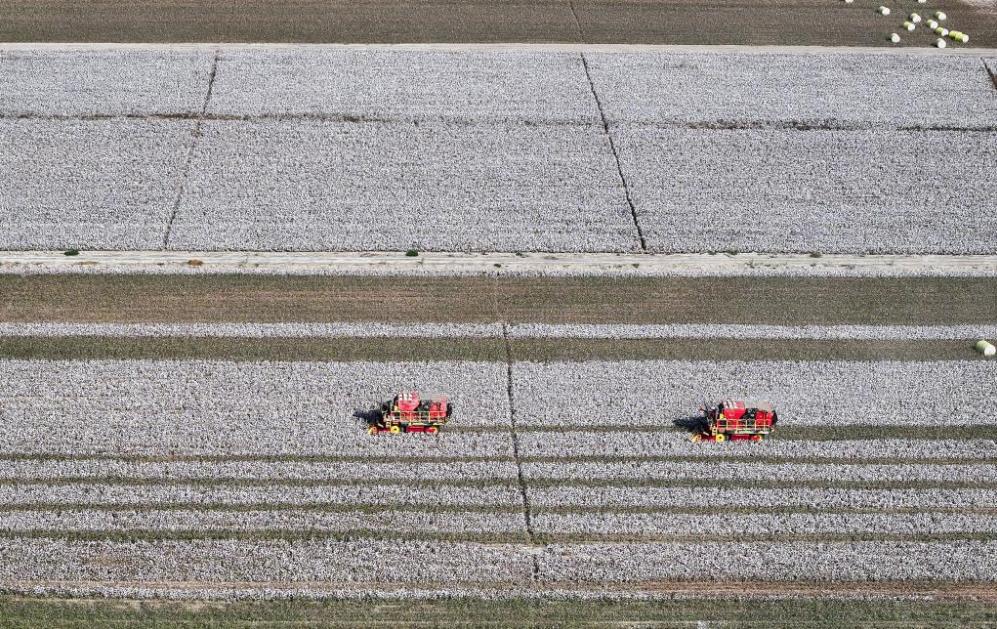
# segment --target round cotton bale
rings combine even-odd
[[[968,34],[962,33],[960,33],[960,42],[964,44],[968,43],[969,39],[969,38]]]
[[[982,339],[975,344],[975,349],[986,357],[992,357],[997,355],[997,348],[992,344],[986,340]]]
[[[934,14],[935,18],[940,21],[944,21],[948,18],[947,17],[945,13],[941,11],[936,11]]]
[[[917,13],[911,13],[909,19],[909,21],[915,24],[920,23],[922,20],[921,16]]]
[[[944,39],[940,38],[938,38],[935,43],[936,48],[944,48],[946,47],[946,43]]]
[[[902,26],[908,31],[914,31],[916,27],[915,28],[915,24],[909,21],[905,21]]]
[[[884,6],[880,6],[879,8],[878,6],[878,12],[882,15],[886,16],[890,14],[890,10],[889,8]]]
[[[890,41],[895,44],[900,42],[901,40],[899,34],[895,33],[891,33],[889,37]]]
[[[949,30],[943,27],[938,27],[940,28],[935,29],[935,33],[940,37],[944,38],[945,37],[949,34]]]
[[[939,26],[938,22],[934,20],[928,20],[926,23],[929,28],[933,30]]]

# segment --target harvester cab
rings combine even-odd
[[[422,399],[417,391],[399,393],[390,400],[381,404],[379,409],[368,421],[368,433],[374,435],[384,432],[392,434],[421,432],[435,435],[447,422],[452,414],[452,405],[446,396],[433,396],[428,399]]]
[[[691,438],[694,442],[705,441],[723,442],[728,441],[749,441],[760,442],[773,431],[778,420],[777,412],[769,402],[761,401],[745,401],[725,400],[713,406],[705,405],[699,409],[704,413],[703,429],[694,433]]]

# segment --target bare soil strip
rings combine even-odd
[[[747,5],[718,5],[702,0],[670,2],[663,0],[594,0],[558,1],[524,0],[493,2],[481,0],[406,2],[323,0],[193,0],[147,0],[125,3],[115,0],[93,0],[83,12],[73,0],[8,0],[0,30],[0,41],[107,42],[299,42],[303,43],[518,42],[565,42],[673,44],[885,46],[883,19],[865,5],[829,5],[812,0],[763,0]],[[984,7],[944,0],[932,7],[946,10],[953,24],[972,29],[973,45],[992,46],[997,42],[997,15]],[[927,45],[930,32],[906,36],[901,45]],[[900,12],[919,6],[906,0],[890,4]]]
[[[205,275],[0,275],[0,322],[194,323],[199,322],[328,322],[378,321],[392,323],[446,322],[491,323],[499,319],[514,323],[624,323],[628,324],[717,323],[792,325],[946,325],[991,324],[997,320],[997,277],[788,278],[782,277],[552,277],[542,278]]]
[[[59,360],[184,360],[357,362],[362,361],[459,361],[464,360],[502,362],[506,359],[502,339],[472,338],[269,338],[263,339],[200,337],[0,337],[0,359]],[[630,340],[565,338],[561,339],[518,339],[510,341],[512,358],[517,361],[551,362],[556,361],[621,360],[729,360],[735,357],[748,357],[752,360],[794,360],[915,361],[982,360],[982,356],[973,349],[973,340],[883,341],[854,340],[672,339]]]

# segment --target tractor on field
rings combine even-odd
[[[704,414],[699,423],[699,429],[694,432],[691,438],[694,442],[707,441],[721,442],[728,441],[747,441],[760,442],[773,431],[778,419],[777,413],[769,402],[753,402],[726,400],[714,406],[705,405],[699,409]]]
[[[421,399],[418,392],[400,392],[392,400],[382,403],[379,409],[368,418],[368,433],[374,435],[384,432],[392,434],[421,432],[435,435],[447,422],[452,414],[453,407],[446,396],[434,396],[427,399]]]

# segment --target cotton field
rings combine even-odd
[[[0,596],[242,600],[327,599],[621,599],[660,602],[721,596],[823,604],[834,597],[993,601],[997,578],[997,362],[978,349],[997,341],[997,168],[995,62],[969,50],[870,52],[629,49],[581,44],[454,49],[436,46],[7,46],[0,42],[0,489]],[[715,427],[723,420],[774,422],[772,408],[754,402],[771,402],[779,422],[752,434]],[[585,28],[572,2],[564,4],[576,28]]]
[[[973,56],[779,53],[484,51],[473,52],[294,46],[264,51],[232,45],[185,50],[154,46],[128,50],[14,49],[0,53],[0,172],[11,185],[0,188],[0,247],[7,249],[117,249],[335,251],[731,252],[887,254],[985,254],[993,251],[994,139],[992,84],[985,64]]]
[[[532,586],[567,592],[603,584],[704,578],[821,581],[994,580],[989,551],[997,526],[997,442],[983,432],[978,439],[918,438],[918,427],[979,423],[979,401],[993,393],[994,363],[977,360],[922,362],[705,362],[701,361],[356,363],[183,361],[36,361],[0,360],[3,386],[0,398],[0,542],[13,560],[0,567],[0,584],[18,590],[24,582],[48,589],[67,578],[93,581],[92,594],[122,583],[144,583],[148,595],[231,597],[230,582],[280,581],[287,591],[310,596],[385,580],[400,586],[432,580],[436,592],[501,591]],[[703,398],[753,393],[777,400],[785,423],[801,430],[829,425],[842,434],[820,439],[772,437],[761,444],[695,444],[672,421],[693,414]],[[389,396],[401,385],[448,392],[458,411],[441,435],[368,435],[356,411]],[[434,339],[444,328],[339,327],[63,328],[7,328],[9,333],[139,335],[198,333],[224,335],[421,334]],[[470,326],[449,331],[491,337],[621,333],[618,329]],[[849,437],[875,424],[911,428],[907,438]],[[896,329],[898,335],[963,336],[966,330]],[[201,589],[177,591],[162,582],[180,576],[203,583]],[[874,327],[816,333],[876,337]],[[114,557],[113,567],[97,568],[96,557]],[[637,336],[683,331],[636,329]]]

